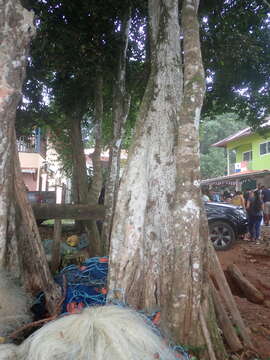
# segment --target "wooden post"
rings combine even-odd
[[[84,220],[88,220],[90,219],[94,221],[97,220],[103,220],[104,218],[105,210],[103,205],[72,204],[32,204],[32,208],[34,212],[36,219],[67,219]]]
[[[243,347],[240,341],[237,336],[234,328],[223,306],[222,301],[222,300],[211,279],[210,280],[210,285],[217,317],[219,322],[219,324],[222,330],[227,343],[233,352],[237,352],[243,349]]]
[[[202,307],[200,307],[200,309],[199,316],[203,334],[204,336],[208,352],[209,358],[211,360],[217,360],[217,358],[216,358],[211,338],[207,325],[205,318]]]
[[[58,269],[60,264],[61,256],[60,252],[61,240],[62,224],[61,220],[57,219],[55,219],[54,222],[54,239],[52,249],[51,272],[52,271],[53,275]]]
[[[254,285],[250,283],[250,281],[246,278],[244,276],[240,270],[235,264],[230,264],[232,265],[229,265],[227,270],[229,274],[231,277],[242,291],[246,298],[250,301],[254,303],[261,304],[264,302],[264,296]]]
[[[211,267],[212,265],[211,277],[215,279],[220,291],[220,294],[224,301],[224,303],[230,313],[232,318],[232,322],[238,327],[241,337],[243,341],[244,345],[253,350],[253,346],[251,338],[247,328],[245,325],[240,313],[238,309],[225,276],[218,259],[213,247],[211,247],[210,254],[212,262]]]
[[[230,175],[230,152],[227,146],[226,149],[227,163],[227,175]]]

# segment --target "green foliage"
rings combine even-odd
[[[225,150],[222,148],[211,147],[211,145],[220,140],[228,136],[233,134],[243,128],[247,127],[246,121],[239,119],[237,115],[232,113],[228,113],[214,117],[213,119],[207,117],[202,120],[200,127],[200,141],[201,163],[201,175],[203,179],[216,177],[226,175],[226,163],[227,163]]]
[[[65,121],[64,116],[59,115],[59,116],[55,122],[54,126],[51,126],[50,135],[50,141],[53,145],[58,155],[58,160],[61,165],[61,171],[68,177],[72,177],[72,150],[70,144],[70,130],[65,128]],[[61,122],[62,119],[62,124]]]
[[[226,174],[226,158],[224,154],[224,149],[216,148],[212,148],[205,154],[201,154],[201,159],[200,157],[201,165],[201,175],[202,179],[213,178],[220,176],[222,176]]]
[[[102,125],[104,146],[110,143],[112,136],[112,91],[116,76],[119,49],[121,45],[120,27],[122,18],[131,4],[130,0],[101,0],[97,1],[83,0],[78,4],[70,0],[49,0],[45,1],[33,0],[27,0],[27,7],[33,9],[36,15],[37,35],[32,44],[31,51],[31,58],[28,65],[27,76],[23,92],[26,100],[18,110],[17,122],[16,126],[19,134],[24,134],[31,131],[33,126],[45,126],[52,130],[53,140],[59,152],[65,171],[69,173],[71,168],[70,159],[70,151],[67,134],[70,127],[70,121],[74,116],[83,118],[83,129],[87,129],[88,133],[85,137],[88,145],[93,145],[91,130],[93,128],[95,79],[97,72],[102,71],[104,80],[104,120]],[[132,93],[131,115],[127,122],[127,139],[130,135],[130,130],[134,125],[138,104],[143,94],[147,78],[144,71],[144,61],[145,51],[144,47],[146,22],[146,1],[142,0],[132,1],[133,6],[127,69],[127,83],[128,91]],[[128,140],[124,142],[128,147]]]
[[[245,0],[239,1],[231,0],[225,1],[201,0],[200,5],[202,50],[206,73],[208,77],[206,100],[204,104],[204,112],[215,114],[233,111],[238,112],[243,117],[248,117],[250,124],[257,127],[270,110],[269,92],[270,88],[269,76],[270,72],[270,35],[269,8],[265,1],[255,1]]]
[[[112,91],[116,76],[119,45],[122,44],[119,29],[123,15],[132,4],[132,17],[127,60],[127,88],[132,97],[130,113],[126,125],[123,145],[126,149],[132,140],[134,126],[149,73],[149,45],[147,21],[147,0],[83,0],[79,3],[72,0],[24,0],[24,4],[36,13],[37,35],[32,44],[30,59],[23,91],[26,100],[18,110],[17,125],[18,133],[23,134],[30,132],[33,125],[60,130],[65,134],[69,127],[66,117],[81,116],[84,121],[84,126],[90,133],[86,136],[90,146],[94,103],[95,78],[98,71],[102,71],[104,79],[104,105],[103,142],[104,146],[110,143],[112,136]],[[217,119],[213,116],[232,110],[250,118],[254,126],[259,124],[263,115],[269,108],[270,40],[269,23],[269,10],[263,1],[256,0],[228,1],[201,0],[200,8],[202,51],[206,74],[208,78],[206,98],[203,114],[211,114],[211,119],[203,119],[201,134],[202,174],[207,177],[224,174],[224,156],[221,150],[208,150],[211,144],[238,130],[233,121]],[[69,156],[61,155],[63,159]],[[61,140],[59,144],[66,143]],[[63,150],[64,155],[68,150]]]
[[[233,134],[241,129],[243,129],[248,126],[245,119],[241,119],[234,113],[227,113],[225,114],[219,115],[212,118],[208,117],[203,118],[200,125],[200,143],[201,153],[205,154],[208,152],[210,145],[228,136]]]

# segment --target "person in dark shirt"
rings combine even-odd
[[[263,189],[261,195],[262,195],[262,199],[264,204],[264,224],[267,226],[269,226],[270,216],[270,188],[268,187]]]
[[[250,192],[250,196],[247,202],[247,206],[246,209],[248,213],[248,226],[250,235],[250,239],[251,241],[255,241],[259,240],[260,236],[260,228],[263,215],[264,204],[261,198],[260,194],[258,190],[255,190]]]

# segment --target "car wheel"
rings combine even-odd
[[[228,223],[221,221],[214,221],[216,222],[211,222],[209,225],[209,236],[210,240],[213,244],[214,248],[217,250],[226,250],[230,248],[233,244],[236,238],[235,233],[233,229]]]

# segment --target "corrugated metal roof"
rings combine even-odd
[[[244,177],[256,176],[265,175],[270,175],[270,170],[249,170],[241,172],[240,172],[214,178],[201,180],[201,184],[204,185],[210,184],[216,182],[218,182],[226,180],[234,180],[238,178],[240,179]]]
[[[225,147],[229,142],[234,141],[238,139],[243,137],[248,136],[252,133],[252,129],[251,127],[247,127],[217,142],[211,145],[211,146],[220,147]],[[261,128],[270,127],[270,118],[267,118],[265,122],[259,127]]]
[[[231,142],[232,141],[236,140],[242,137],[250,135],[252,131],[250,127],[248,127],[246,128],[241,130],[213,144],[210,146],[221,147],[225,147],[227,143]]]

